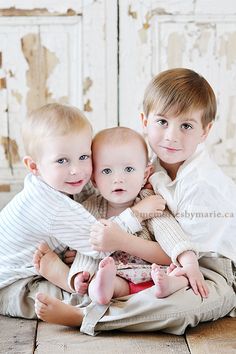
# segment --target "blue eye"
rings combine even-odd
[[[61,158],[56,161],[58,164],[64,164],[68,162],[68,159],[64,158]]]
[[[180,126],[185,130],[188,130],[193,129],[193,126],[188,123],[184,123]]]
[[[159,119],[158,121],[157,119],[157,123],[161,126],[167,126],[168,124],[167,120],[163,119]]]
[[[79,158],[79,160],[87,160],[89,157],[89,155],[81,155]]]
[[[124,171],[125,169],[125,172],[129,172],[127,173],[132,172],[134,171],[134,168],[130,166],[126,166],[128,167],[125,167]]]
[[[102,173],[106,175],[110,174],[111,172],[112,174],[112,170],[110,168],[106,168],[102,170]]]

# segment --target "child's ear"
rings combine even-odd
[[[144,180],[143,184],[145,185],[147,181],[150,176],[154,171],[154,166],[152,164],[148,164],[145,170],[144,176]]]
[[[94,187],[97,188],[97,186],[94,178],[94,174],[92,172],[91,178],[92,179],[90,179]]]
[[[201,142],[202,142],[206,139],[213,124],[213,122],[211,122],[204,128],[203,129],[203,133],[201,138]]]
[[[23,159],[23,162],[26,167],[29,171],[35,175],[38,175],[39,174],[37,165],[33,159],[29,156],[25,156]]]
[[[142,125],[144,133],[146,133],[147,123],[147,119],[144,113],[142,112],[140,116],[141,117]]]

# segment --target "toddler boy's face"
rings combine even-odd
[[[90,180],[92,171],[91,152],[91,148],[92,134],[89,129],[86,128],[79,133],[74,133],[63,136],[45,138],[40,149],[40,157],[38,162],[37,160],[37,174],[49,185],[53,188],[63,193],[70,195],[80,193],[85,184]]]
[[[131,202],[131,206],[136,197],[139,193],[145,179],[146,167],[146,158],[144,150],[140,143],[132,142],[127,142],[119,145],[114,144],[100,144],[93,153],[94,165],[93,178],[100,193],[109,202],[118,205],[122,205]]]
[[[144,130],[147,135],[150,146],[161,162],[167,165],[177,165],[178,167],[194,153],[199,143],[203,142],[207,136],[210,128],[210,125],[203,129],[201,120],[202,112],[200,111],[192,111],[191,113],[177,116],[170,111],[164,116],[162,116],[157,113],[151,113],[147,118],[143,117],[143,124]]]

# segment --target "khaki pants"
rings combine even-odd
[[[188,326],[192,327],[196,326],[199,322],[212,321],[227,315],[236,316],[235,271],[231,261],[225,258],[202,257],[199,261],[203,275],[207,281],[210,292],[208,298],[204,299],[194,294],[192,290],[188,287],[181,289],[165,299],[157,299],[154,295],[154,287],[150,288],[136,294],[113,300],[109,305],[101,306],[92,303],[86,308],[85,315],[81,328],[82,332],[93,335],[100,331],[104,331],[118,329],[129,332],[142,331],[151,331],[160,330],[164,332],[180,335],[183,334]]]
[[[61,300],[67,299],[70,295],[65,292],[49,282],[43,278],[39,276],[35,276],[21,279],[4,288],[0,289],[0,314],[13,317],[20,317],[30,319],[38,318],[35,313],[34,304],[35,296],[37,292],[41,292],[46,293]]]

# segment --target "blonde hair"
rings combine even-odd
[[[102,130],[95,135],[93,139],[92,146],[92,152],[96,152],[97,147],[101,144],[106,145],[110,144],[119,146],[128,142],[132,142],[135,141],[139,143],[143,149],[146,161],[147,164],[148,162],[148,150],[147,145],[143,136],[134,130],[127,127],[112,127],[114,128],[109,128]]]
[[[40,147],[43,139],[52,136],[63,136],[67,134],[72,133],[80,132],[86,128],[92,131],[91,125],[83,113],[77,108],[72,106],[59,104],[60,103],[51,103],[43,106],[32,112],[25,120],[23,124],[22,131],[23,141],[25,149],[26,154],[34,157],[38,155]]]
[[[147,118],[152,111],[161,115],[165,115],[168,111],[173,109],[175,115],[184,114],[196,110],[202,110],[202,124],[204,128],[215,119],[216,111],[216,99],[213,90],[208,82],[200,75],[192,70],[183,68],[177,68],[168,70],[162,72],[153,78],[146,89],[143,103],[144,113]]]

